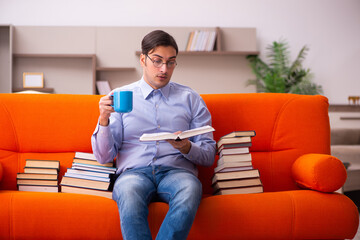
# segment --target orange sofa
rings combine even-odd
[[[354,203],[347,197],[333,192],[344,184],[346,172],[340,161],[330,155],[330,134],[327,98],[320,96],[306,96],[286,94],[210,94],[203,97],[213,117],[214,134],[215,140],[228,133],[237,130],[255,130],[257,134],[253,139],[252,155],[254,167],[259,169],[265,193],[212,196],[211,180],[214,167],[199,167],[199,177],[203,184],[204,195],[188,239],[349,239],[355,235],[359,221],[358,211]],[[61,161],[60,178],[71,164],[76,151],[91,152],[90,138],[97,122],[99,96],[89,95],[48,95],[0,94],[0,239],[122,239],[117,206],[113,200],[101,197],[80,194],[21,192],[17,191],[16,174],[23,171],[25,159],[52,159]],[[166,203],[152,203],[149,207],[149,222],[152,233],[155,237],[168,208]]]

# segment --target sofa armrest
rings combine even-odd
[[[343,164],[340,160],[333,156],[324,154],[305,154],[297,159],[294,163],[292,167],[292,176],[295,181],[300,188],[310,189],[322,192],[333,192],[337,190],[344,185],[346,180],[347,176],[346,170]]]

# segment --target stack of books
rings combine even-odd
[[[216,31],[207,31],[195,30],[197,31],[192,31],[189,36],[186,48],[186,51],[213,51],[215,47],[216,37]]]
[[[24,173],[17,173],[17,182],[18,190],[21,191],[47,192],[59,192],[58,177],[60,166],[60,161],[56,160],[43,160],[27,159],[25,164]]]
[[[112,175],[116,173],[116,169],[111,161],[111,163],[102,164],[98,163],[94,155],[90,153],[76,152],[73,162],[72,167],[67,170],[60,183],[61,187],[61,192],[68,193],[75,193],[93,195],[106,197],[112,199],[111,183]]]
[[[248,193],[258,193],[263,192],[263,188],[258,169],[254,169],[252,163],[252,157],[249,149],[252,145],[252,138],[256,135],[255,131],[236,131],[221,137],[217,144],[219,159],[217,163],[217,166],[214,170],[214,175],[212,179],[213,188],[215,195]]]

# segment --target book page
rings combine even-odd
[[[197,128],[184,131],[178,135],[177,135],[173,133],[166,132],[158,133],[144,134],[140,137],[140,141],[155,141],[172,139],[174,140],[178,138],[183,139],[202,134],[213,131],[215,131],[215,129],[210,126],[206,125],[208,126],[205,126]]]
[[[172,133],[166,132],[163,132],[159,133],[144,134],[140,137],[140,141],[154,141],[163,140],[172,139],[176,139],[178,136]]]
[[[205,126],[193,129],[187,130],[179,134],[179,136],[182,140],[183,139],[198,135],[213,131],[216,130],[210,126],[206,125],[208,126]]]

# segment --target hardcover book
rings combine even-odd
[[[26,167],[25,165],[24,172],[24,173],[28,173],[41,174],[52,174],[56,175],[58,174],[58,170],[57,169],[49,168],[40,168]]]
[[[68,168],[67,171],[67,173],[77,174],[79,175],[92,176],[97,177],[108,178],[110,177],[110,173],[103,173],[95,171],[81,170],[70,168]]]
[[[95,155],[91,153],[79,152],[75,152],[75,157],[73,158],[82,159],[92,160],[96,161],[96,159]]]
[[[110,167],[94,165],[90,164],[78,163],[73,162],[72,167],[73,169],[84,170],[99,172],[106,173],[114,174],[116,172],[116,168],[114,167]]]
[[[86,188],[102,190],[108,190],[110,185],[110,183],[108,182],[96,181],[92,180],[82,179],[77,178],[69,177],[64,176],[62,179],[61,184],[59,185],[64,186],[81,187]]]
[[[219,165],[221,165],[225,163],[232,162],[239,162],[248,161],[252,161],[252,157],[251,153],[246,153],[248,154],[241,154],[225,155],[219,158],[219,159],[217,163]]]
[[[256,132],[253,130],[249,130],[251,131],[235,131],[225,135],[220,138],[221,139],[227,138],[240,137],[245,137],[247,136],[252,137],[256,136]]]
[[[239,148],[233,148],[223,149],[219,152],[219,156],[222,157],[226,155],[242,154],[246,154],[249,153],[249,147],[241,147]]]
[[[179,134],[177,134],[166,132],[156,133],[144,134],[140,137],[140,141],[151,141],[170,140],[180,140],[203,134],[210,132],[215,131],[215,129],[209,125],[201,127],[184,131]]]
[[[250,142],[248,143],[242,143],[228,144],[224,144],[219,147],[218,150],[219,153],[224,149],[241,148],[244,147],[251,147],[252,145],[252,143]]]
[[[59,190],[58,186],[42,186],[24,185],[18,185],[18,190],[21,191],[39,192],[59,192]]]
[[[245,187],[235,188],[221,189],[215,193],[215,195],[219,195],[234,194],[243,194],[258,193],[262,193],[263,191],[263,186],[261,185],[257,186]]]
[[[249,178],[247,179],[241,179],[231,180],[219,181],[214,184],[213,185],[214,190],[215,192],[219,190],[220,189],[233,188],[242,187],[255,186],[262,185],[260,178]]]
[[[69,177],[83,179],[93,180],[97,181],[106,182],[110,182],[110,178],[108,176],[108,178],[92,176],[79,174],[74,173],[66,172],[64,176]]]
[[[56,180],[58,179],[58,175],[56,174],[46,174],[28,173],[17,173],[17,179],[24,179],[41,180]]]
[[[212,184],[213,184],[218,181],[225,180],[238,179],[251,178],[260,177],[260,175],[258,169],[251,169],[253,170],[235,171],[231,172],[215,173],[212,179]]]
[[[60,161],[56,160],[40,160],[30,159],[26,159],[25,167],[40,168],[46,168],[59,169],[60,167]]]
[[[57,186],[58,184],[58,180],[46,180],[28,179],[17,179],[17,185],[29,185],[46,186]]]
[[[61,192],[66,193],[70,193],[83,194],[99,196],[105,197],[111,199],[112,199],[112,193],[111,191],[97,190],[93,189],[83,188],[68,186],[63,185],[62,187],[61,185]]]
[[[218,165],[214,170],[215,173],[220,172],[227,172],[238,171],[249,170],[253,169],[252,162],[250,161],[244,161],[242,162],[234,162],[219,164]]]
[[[251,137],[239,137],[235,138],[235,137],[233,138],[226,138],[220,139],[217,143],[217,147],[219,148],[223,146],[224,145],[233,145],[246,143],[250,143],[251,146]]]
[[[103,164],[100,163],[95,160],[91,160],[76,158],[74,158],[73,161],[75,163],[81,163],[93,165],[102,166],[109,167],[113,167],[113,162],[111,162]]]

